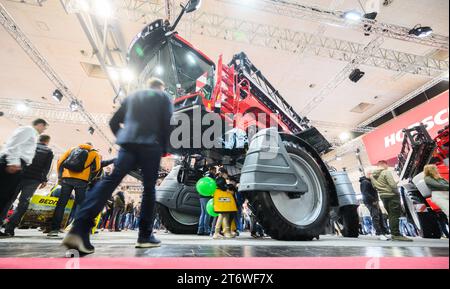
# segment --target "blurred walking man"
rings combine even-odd
[[[110,120],[110,127],[117,138],[117,142],[121,147],[112,173],[100,181],[93,189],[88,192],[86,200],[75,217],[73,228],[63,241],[64,245],[70,249],[75,249],[84,254],[93,253],[95,249],[91,244],[89,238],[89,231],[94,225],[94,219],[102,210],[106,203],[128,172],[138,167],[142,169],[144,189],[142,199],[138,238],[136,248],[147,248],[160,246],[160,241],[153,236],[153,230],[155,203],[155,185],[157,180],[161,157],[165,153],[169,142],[170,130],[170,124],[173,108],[169,95],[164,92],[165,86],[160,79],[149,79],[149,85],[150,89],[136,92],[126,98],[119,109]]]
[[[47,129],[48,123],[42,119],[37,119],[32,122],[32,126],[25,126],[17,128],[0,153],[0,213],[9,209],[11,199],[15,196],[16,189],[20,182],[22,169],[31,164],[35,155],[37,145],[38,137],[41,134]]]
[[[32,197],[38,188],[43,189],[47,184],[47,177],[49,173],[54,155],[52,151],[48,146],[51,137],[43,134],[39,136],[39,142],[37,145],[36,152],[32,164],[29,166],[24,168],[20,184],[16,190],[17,195],[10,201],[14,202],[20,191],[19,203],[13,215],[9,218],[9,222],[5,225],[5,235],[12,238],[15,234],[14,231],[19,224],[23,216],[27,210]]]

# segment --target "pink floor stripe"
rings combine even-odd
[[[247,258],[194,258],[186,257],[184,258],[86,258],[76,259],[54,258],[0,258],[0,269],[111,269],[123,269],[127,268],[132,269],[449,269],[449,257],[391,257],[379,258],[357,257],[291,257],[277,258],[273,257]]]

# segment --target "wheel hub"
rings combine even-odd
[[[296,169],[299,173],[303,180],[308,186],[308,191],[303,193],[294,193],[270,192],[270,195],[276,208],[285,219],[294,224],[300,226],[305,226],[311,224],[319,217],[322,207],[323,198],[322,193],[322,188],[318,177],[311,166],[302,158],[296,155],[289,153],[290,156]]]
[[[172,209],[169,209],[169,212],[172,217],[179,223],[188,226],[190,226],[198,224],[199,217],[197,216],[192,215],[179,212]]]

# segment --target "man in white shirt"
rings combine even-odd
[[[48,128],[48,123],[42,119],[37,119],[32,122],[32,126],[25,126],[17,128],[0,153],[0,212],[10,209],[6,208],[14,194],[16,188],[19,183],[22,169],[32,163],[35,153],[39,134],[43,133]]]

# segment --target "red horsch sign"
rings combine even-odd
[[[363,139],[371,164],[375,164],[380,160],[389,160],[397,157],[400,152],[403,139],[402,129],[413,127],[421,123],[427,126],[427,129],[433,139],[437,134],[437,132],[449,124],[449,93],[448,91],[415,108],[384,124],[372,132],[364,136]]]

